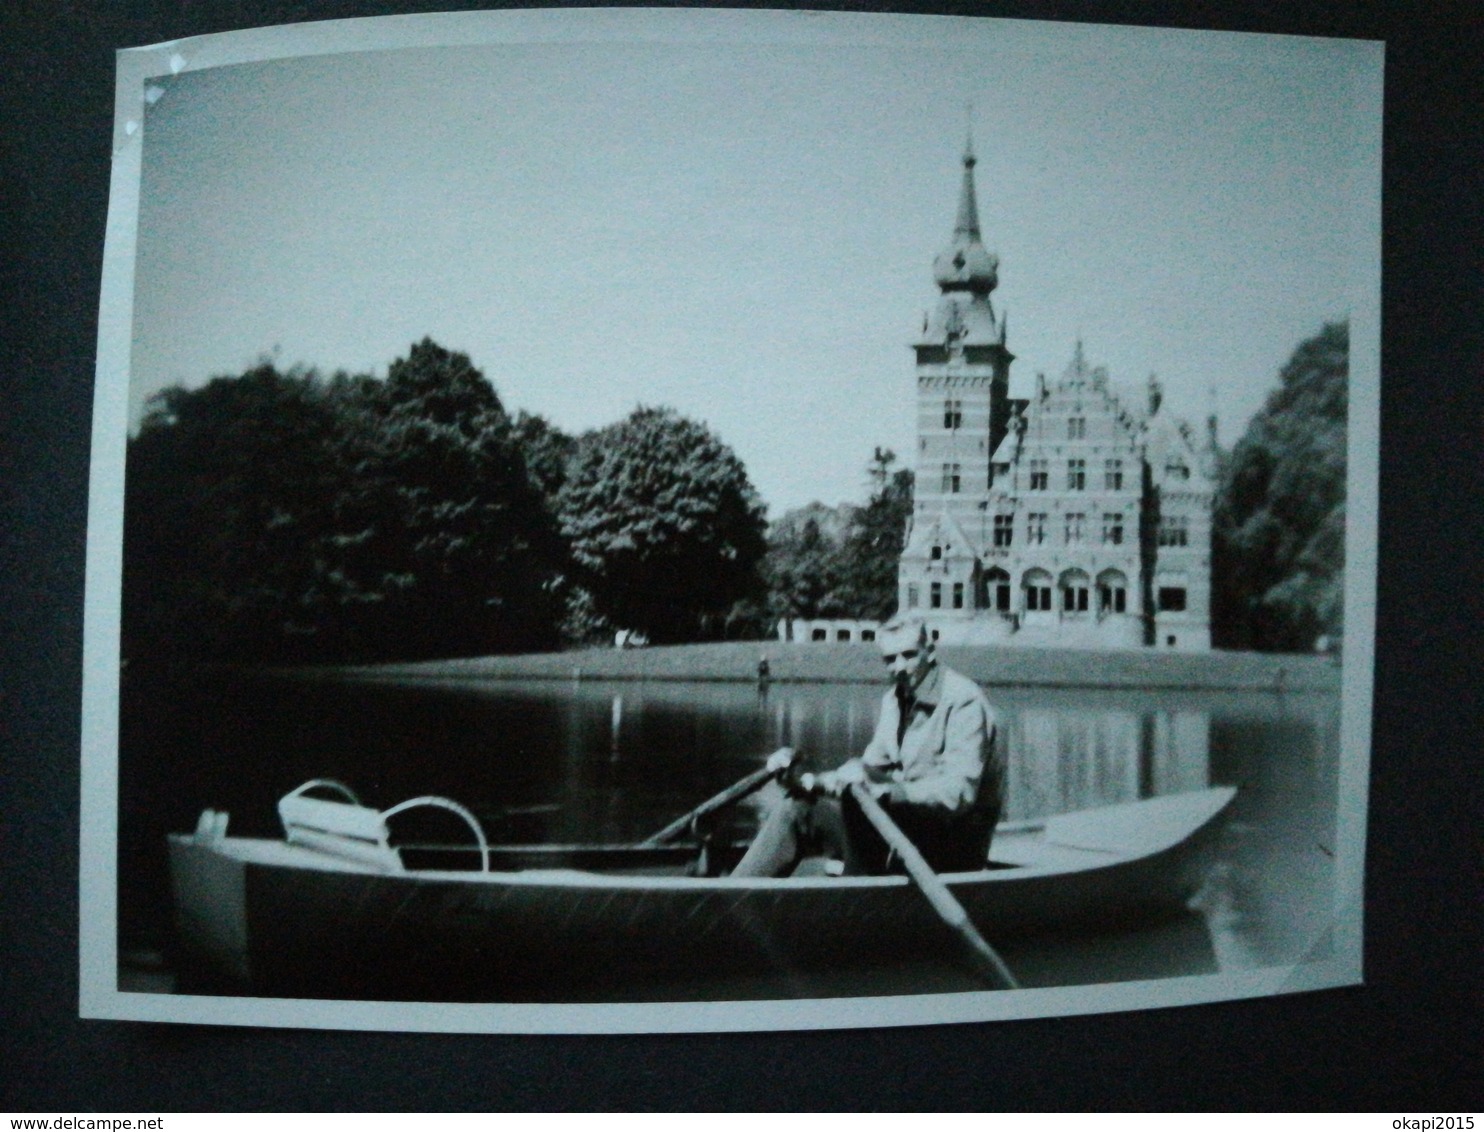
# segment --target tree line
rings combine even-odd
[[[1212,558],[1213,640],[1220,647],[1284,651],[1309,651],[1322,637],[1335,641],[1343,635],[1348,403],[1348,324],[1335,322],[1299,345],[1280,372],[1278,384],[1235,446],[1223,457],[1214,509]]]
[[[574,436],[534,413],[511,413],[469,357],[425,339],[390,365],[386,378],[259,365],[196,389],[170,388],[154,397],[127,454],[122,632],[125,658],[287,662],[362,661],[541,650],[611,640],[616,629],[636,630],[655,643],[767,637],[781,617],[888,617],[895,610],[897,565],[912,504],[912,476],[887,449],[875,449],[864,503],[790,511],[772,525],[739,457],[705,426],[668,408],[642,406],[617,423]],[[1341,631],[1347,338],[1344,326],[1331,326],[1296,351],[1269,402],[1222,464],[1213,541],[1213,632],[1219,645],[1252,648],[1309,648],[1316,634]]]
[[[765,509],[739,457],[706,427],[665,407],[641,407],[617,423],[574,437],[534,413],[511,413],[470,358],[425,339],[391,364],[386,378],[279,368],[266,361],[235,377],[218,377],[199,389],[170,388],[155,396],[127,449],[123,629],[124,657],[272,661],[370,660],[538,650],[610,639],[616,629],[633,629],[656,643],[767,635],[777,616],[763,566],[768,547]],[[875,569],[894,586],[894,557]]]

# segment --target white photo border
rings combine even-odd
[[[1362,980],[1362,912],[1374,654],[1379,458],[1381,171],[1346,221],[1352,233],[1345,622],[1334,908],[1328,939],[1314,941],[1321,958],[1279,967],[1201,976],[1045,989],[815,1000],[597,1004],[491,1004],[296,1000],[119,991],[117,946],[118,728],[123,511],[136,248],[147,83],[165,76],[240,63],[402,48],[538,43],[728,43],[831,47],[930,42],[971,35],[990,24],[1061,43],[1092,40],[1108,46],[1156,35],[1186,38],[1191,49],[1208,50],[1239,34],[937,16],[698,9],[567,9],[394,16],[282,26],[198,37],[118,52],[112,171],[100,306],[87,539],[81,764],[80,1015],[85,1018],[327,1029],[570,1034],[779,1030],[915,1025],[1098,1013],[1206,1003],[1357,984]],[[1354,60],[1356,119],[1375,131],[1375,153],[1380,154],[1383,44],[1371,41],[1335,40]],[[1261,36],[1280,51],[1293,37]]]

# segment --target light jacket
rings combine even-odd
[[[904,730],[901,726],[901,708],[894,688],[885,692],[875,733],[860,758],[873,782],[890,782],[889,800],[958,815],[973,809],[1000,812],[1005,769],[996,749],[996,722],[994,713],[978,684],[937,662],[925,678],[908,707],[909,717]]]

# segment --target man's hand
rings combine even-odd
[[[795,750],[791,748],[782,748],[769,756],[764,767],[770,774],[778,775],[792,765],[795,757]]]
[[[787,777],[784,784],[791,794],[805,798],[814,798],[821,794],[836,798],[843,796],[851,785],[862,784],[878,801],[891,792],[890,782],[876,782],[871,780],[865,767],[859,759],[852,759],[834,770],[821,773],[806,772]],[[778,754],[769,759],[770,767]]]
[[[840,797],[845,793],[849,786],[857,783],[868,784],[868,777],[864,766],[859,759],[851,759],[834,770],[819,775],[817,780],[820,788],[832,797]]]

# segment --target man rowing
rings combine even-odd
[[[784,876],[806,856],[821,855],[841,861],[848,876],[890,871],[890,851],[848,793],[849,785],[860,782],[875,797],[936,871],[968,871],[984,867],[1003,800],[1004,766],[996,749],[995,714],[977,684],[939,662],[923,621],[899,617],[880,628],[877,641],[892,684],[883,697],[875,733],[862,754],[832,771],[787,781],[785,797],[772,809],[732,876]],[[770,769],[782,769],[791,755],[781,752],[770,760]]]

